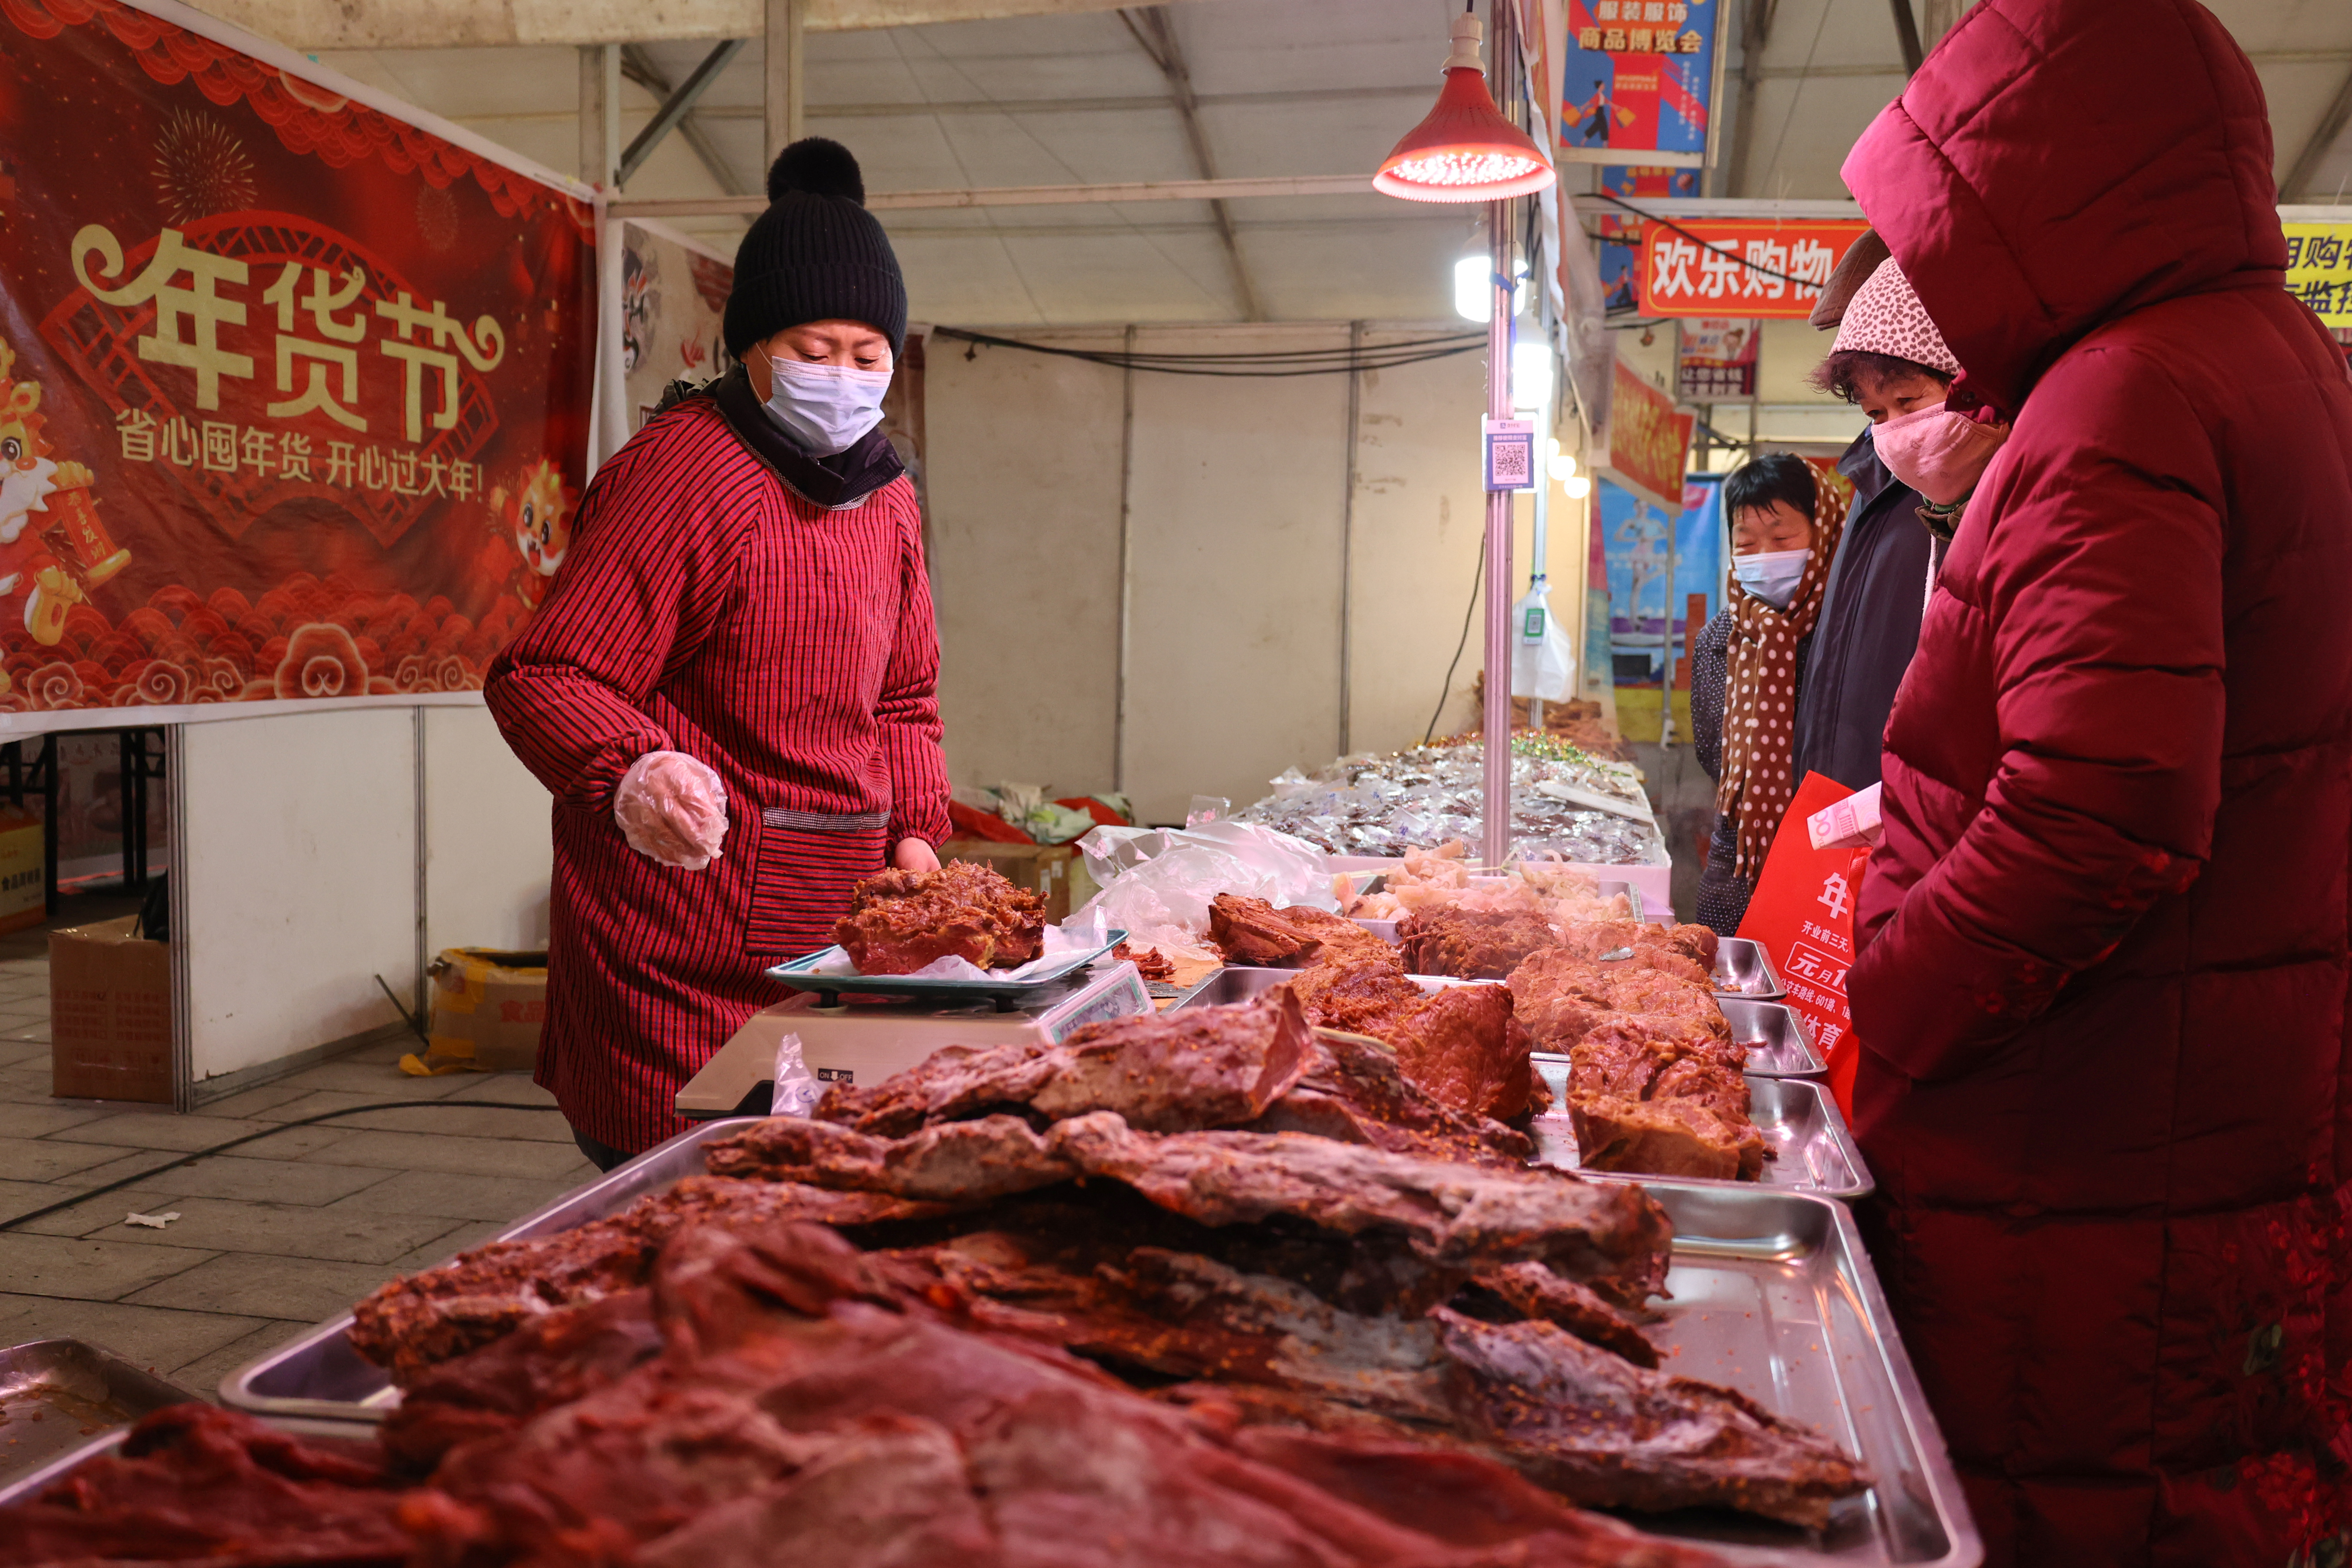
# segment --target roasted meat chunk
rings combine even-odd
[[[1221,892],[1211,901],[1209,936],[1229,964],[1256,967],[1295,967],[1316,963],[1369,961],[1397,964],[1396,951],[1379,936],[1339,914],[1307,906],[1274,907],[1268,900]]]
[[[1014,968],[1039,956],[1043,942],[1044,900],[1035,891],[1015,887],[992,868],[953,861],[934,871],[887,870],[857,885],[849,911],[835,923],[834,936],[861,974],[909,974],[943,957],[957,956],[982,968]]]
[[[1634,1100],[1608,1095],[1570,1095],[1569,1107],[1583,1168],[1669,1176],[1749,1180],[1760,1179],[1767,1149],[1760,1134],[1745,1115],[1727,1116],[1697,1098],[1671,1098]]]
[[[1383,1038],[1394,1047],[1402,1070],[1433,1097],[1460,1110],[1506,1122],[1527,1113],[1534,1080],[1528,1036],[1515,1024],[1511,994],[1505,985],[1483,984],[1444,988],[1427,995],[1394,1020]]]
[[[1501,979],[1510,974],[1528,954],[1555,945],[1559,937],[1546,918],[1530,910],[1485,911],[1442,906],[1416,910],[1399,924],[1399,940],[1411,973],[1470,979]]]

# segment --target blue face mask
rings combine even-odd
[[[816,457],[829,457],[848,449],[881,421],[883,400],[893,373],[774,358],[761,351],[769,364],[772,390],[764,408],[804,450]]]
[[[1767,552],[1734,556],[1734,573],[1739,583],[1749,594],[1778,608],[1786,609],[1804,572],[1811,551],[1801,550]]]

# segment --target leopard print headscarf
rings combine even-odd
[[[1840,323],[1832,352],[1853,350],[1888,355],[1923,365],[1955,378],[1962,373],[1960,365],[1909,285],[1898,263],[1889,256],[1854,293]]]

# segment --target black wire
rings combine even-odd
[[[0,1221],[0,1232],[25,1223],[68,1208],[162,1173],[292,1128],[306,1126],[341,1116],[389,1110],[457,1105],[532,1111],[559,1110],[560,1106],[475,1100],[432,1100],[414,1101],[397,1101],[344,1108],[280,1123],[184,1156],[144,1172],[124,1177],[38,1209]]]
[[[1423,746],[1430,742],[1451,689],[1451,684],[1466,645],[1467,637],[1478,605],[1486,560],[1486,543],[1485,531],[1482,527],[1477,569],[1474,575],[1473,591],[1457,648],[1448,668],[1438,703],[1424,735]]]
[[[950,328],[935,328],[935,335],[975,344],[1012,349],[1138,371],[1218,377],[1281,378],[1395,368],[1481,350],[1486,342],[1484,333],[1416,340],[1360,352],[1348,349],[1225,354],[1158,354],[1072,349]]]
[[[1669,218],[1652,214],[1623,201],[1605,191],[1595,191],[1592,195],[1649,222],[1655,222],[1706,249],[1738,262],[1748,270],[1798,286],[1818,289],[1825,286],[1825,279],[1801,279],[1748,260],[1735,252],[1714,244],[1683,227]]]

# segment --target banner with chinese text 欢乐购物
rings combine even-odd
[[[593,366],[593,211],[574,191],[350,97],[250,50],[114,0],[0,0],[0,712],[410,695],[478,689],[487,663],[529,616],[562,559],[584,474]]]

